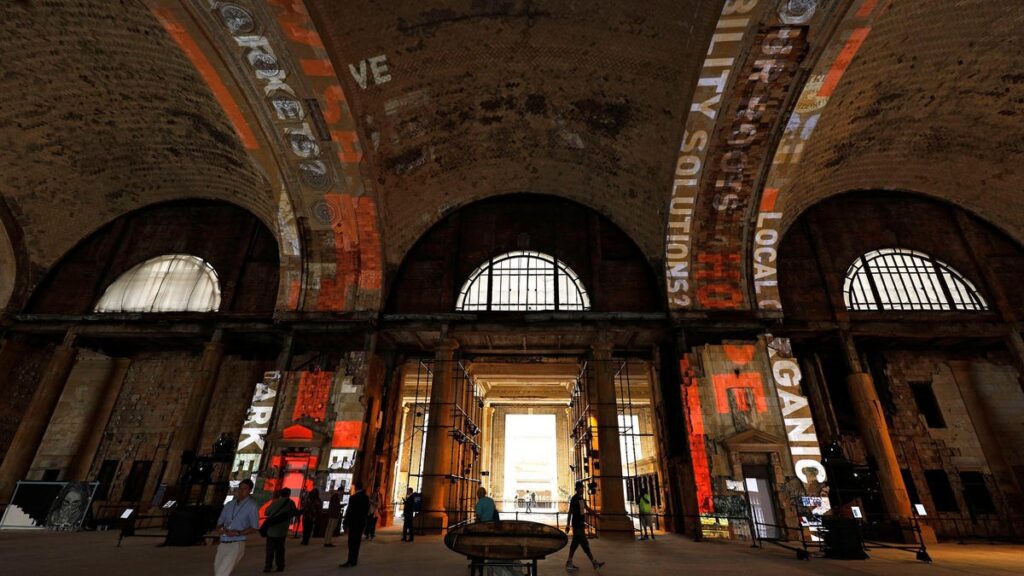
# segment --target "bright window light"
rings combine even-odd
[[[143,262],[123,274],[107,288],[93,311],[101,313],[147,312],[210,312],[219,310],[221,296],[217,273],[211,265],[196,256],[176,254],[160,256]]]
[[[462,287],[456,305],[456,310],[467,311],[542,311],[546,310],[581,311],[590,309],[589,298],[578,276],[568,266],[549,255],[537,252],[518,251],[507,253],[488,260],[474,271]]]
[[[980,311],[988,309],[988,305],[973,284],[950,266],[923,253],[902,248],[888,248],[867,253],[854,261],[846,273],[844,285],[845,304],[848,309],[868,311],[891,310],[941,311]]]

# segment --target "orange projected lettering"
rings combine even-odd
[[[735,399],[737,411],[745,412],[750,410],[750,404],[746,393],[748,389],[753,397],[757,413],[767,412],[767,402],[765,397],[760,373],[754,372],[737,374],[730,374],[712,375],[712,380],[715,392],[715,396],[718,413],[723,414],[731,412],[729,399],[731,390],[731,396]]]
[[[332,439],[332,448],[358,448],[362,429],[362,421],[337,421],[334,426],[334,431]]]
[[[302,59],[300,63],[304,73],[309,76],[334,77],[335,75],[334,69],[332,63],[327,59],[317,59],[313,60],[309,59]]]
[[[357,288],[363,290],[379,290],[381,286],[381,267],[380,242],[376,219],[376,207],[372,199],[364,196],[356,198],[349,195],[326,194],[325,198],[331,210],[335,242],[335,278],[322,280],[317,307],[321,310],[345,310],[350,302],[350,293],[355,294]]]
[[[323,48],[323,44],[318,34],[306,27],[310,22],[307,10],[301,0],[268,0],[269,4],[283,8],[284,12],[279,15],[278,20],[286,36],[292,40],[316,48]]]
[[[688,356],[684,356],[680,361],[680,371],[682,375],[681,391],[688,430],[689,445],[695,481],[698,510],[700,514],[714,514],[714,504],[709,463],[706,446],[706,438],[703,417],[697,384],[697,378],[692,375]]]
[[[181,23],[177,21],[170,10],[166,8],[154,8],[153,12],[157,19],[193,64],[223,109],[245,148],[250,149],[258,149],[259,145],[253,132],[236,101],[221,78],[219,74],[196,42]]]
[[[338,156],[339,160],[343,163],[359,163],[362,158],[362,150],[358,140],[357,134],[353,131],[331,131],[332,139],[337,142],[339,147]]]
[[[841,78],[870,32],[871,28],[857,28],[851,32],[850,36],[826,77],[818,93],[819,97],[830,97],[838,85]]]
[[[282,437],[286,440],[313,440],[313,432],[308,428],[297,424],[285,428],[282,432]]]
[[[334,372],[302,372],[299,376],[298,388],[295,405],[291,420],[296,421],[306,416],[310,417],[315,421],[321,421],[325,418],[327,405],[334,376]]]
[[[723,351],[728,359],[735,364],[742,366],[750,363],[753,359],[756,348],[752,345],[723,344]]]
[[[327,124],[333,124],[339,122],[343,116],[342,104],[346,104],[346,99],[340,86],[335,84],[329,86],[324,89],[323,94],[324,105],[322,111],[324,119]]]

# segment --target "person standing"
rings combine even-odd
[[[308,545],[315,528],[316,521],[323,507],[323,503],[316,488],[312,488],[306,496],[302,509],[302,545]]]
[[[499,517],[494,500],[488,496],[486,488],[481,486],[477,490],[478,499],[474,510],[477,522],[494,522],[499,520]]]
[[[220,535],[220,542],[218,546],[214,562],[214,570],[215,576],[230,576],[244,555],[247,536],[258,532],[259,524],[258,504],[250,497],[254,484],[250,479],[245,479],[240,482],[237,496],[225,505],[221,512],[217,522],[217,530]]]
[[[359,549],[369,510],[369,498],[363,490],[362,481],[356,481],[354,485],[355,491],[351,496],[344,517],[343,526],[348,535],[348,560],[339,567],[355,567],[358,563]]]
[[[285,546],[289,525],[298,512],[297,508],[290,497],[292,491],[288,488],[283,488],[276,493],[275,498],[266,511],[266,518],[263,524],[266,537],[266,552],[264,572],[271,572],[274,563],[278,572],[283,572],[285,564]]]
[[[584,487],[583,482],[579,481],[575,485],[575,494],[570,501],[567,521],[566,532],[572,527],[572,537],[568,559],[565,568],[570,571],[578,570],[577,566],[573,564],[572,560],[577,547],[581,547],[592,563],[595,569],[600,568],[605,562],[600,562],[595,559],[590,549],[586,533],[585,514],[591,510],[583,497]]]
[[[324,547],[334,547],[332,540],[340,520],[342,507],[340,495],[338,489],[331,492],[328,506],[327,521],[324,538]]]
[[[407,488],[406,496],[403,500],[403,510],[402,512],[403,518],[402,541],[412,542],[414,538],[414,519],[417,508],[417,498],[412,487]]]
[[[367,540],[373,540],[375,537],[375,530],[378,519],[378,513],[380,505],[380,499],[378,493],[374,493],[369,496],[369,510],[365,532]]]
[[[645,489],[641,489],[641,495],[638,501],[639,514],[640,516],[641,540],[646,540],[649,536],[651,540],[655,539],[653,532],[652,504],[650,496]]]

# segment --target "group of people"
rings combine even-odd
[[[285,543],[289,527],[296,516],[301,516],[303,529],[302,544],[308,545],[323,505],[317,490],[312,490],[303,501],[301,510],[294,505],[289,488],[279,489],[267,509],[264,523],[259,523],[259,506],[251,497],[253,482],[247,479],[240,483],[237,497],[224,506],[217,523],[220,540],[214,564],[216,576],[228,576],[243,557],[247,537],[258,533],[266,538],[266,556],[264,572],[270,572],[275,565],[278,572],[284,571],[285,561]],[[324,547],[333,547],[332,539],[340,518],[348,539],[348,558],[340,567],[357,566],[361,540],[374,538],[380,501],[376,494],[367,495],[361,482],[357,481],[342,518],[341,496],[335,491],[329,499]],[[593,512],[584,498],[585,483],[577,481],[574,494],[569,503],[566,533],[572,532],[566,570],[579,570],[572,561],[577,549],[582,548],[596,570],[605,564],[593,556],[586,533],[586,515]],[[408,487],[402,508],[403,525],[402,542],[412,542],[414,538],[414,518],[420,510],[421,496]],[[486,488],[480,487],[477,492],[478,499],[474,509],[477,522],[496,522],[501,518],[493,499],[488,496]],[[642,539],[654,538],[650,495],[643,489],[638,499]]]
[[[285,543],[291,523],[298,515],[302,522],[302,545],[308,545],[323,507],[323,501],[316,489],[311,490],[302,501],[301,509],[291,500],[291,489],[283,488],[275,492],[273,500],[266,509],[264,522],[259,521],[259,505],[251,496],[254,485],[250,479],[244,479],[239,486],[237,496],[225,505],[217,521],[217,529],[220,539],[214,563],[215,576],[229,576],[244,556],[246,542],[249,536],[259,534],[267,540],[264,572],[283,571],[285,564]],[[333,547],[332,539],[340,521],[348,539],[348,558],[340,567],[357,566],[361,540],[374,538],[380,501],[376,494],[367,496],[360,481],[356,481],[343,517],[341,495],[336,491],[332,493],[327,505],[327,521],[324,534],[324,547]]]
[[[573,562],[573,558],[578,548],[582,548],[596,570],[604,565],[603,561],[596,560],[590,548],[587,535],[585,518],[587,513],[593,513],[592,509],[588,506],[583,495],[585,486],[583,482],[576,482],[575,487],[575,493],[569,504],[566,532],[571,532],[571,539],[569,555],[565,568],[571,572],[579,569]],[[494,522],[500,520],[500,515],[492,498],[487,495],[487,491],[483,486],[477,489],[478,499],[474,509],[477,522]]]

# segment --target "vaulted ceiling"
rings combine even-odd
[[[746,266],[759,208],[782,206],[780,232],[808,206],[834,193],[873,188],[916,191],[961,204],[1024,240],[1024,215],[1016,200],[1024,182],[1024,78],[1024,11],[986,0],[839,0],[678,0],[674,1],[468,0],[440,3],[313,0],[123,0],[18,0],[0,3],[0,196],[0,220],[13,247],[0,246],[0,299],[15,275],[22,298],[71,247],[119,215],[149,204],[183,197],[229,200],[251,211],[277,231],[283,256],[281,308],[336,311],[377,308],[383,287],[415,241],[446,214],[475,200],[507,193],[533,192],[566,196],[602,212],[631,236],[652,264],[683,270],[666,251],[666,232],[679,235],[668,213],[693,122],[709,116],[709,149],[691,222],[686,216],[686,256],[698,272],[702,255],[727,248]],[[752,93],[743,87],[785,31],[794,42],[785,77],[773,85],[757,162],[744,167],[750,193],[723,212],[712,193],[725,165],[733,122]],[[804,12],[816,3],[818,12],[786,29],[780,13]],[[281,82],[303,111],[281,107]],[[779,173],[795,140],[801,152]],[[734,66],[727,82],[714,80],[726,64]],[[702,303],[694,293],[693,306],[717,307],[714,298]]]

